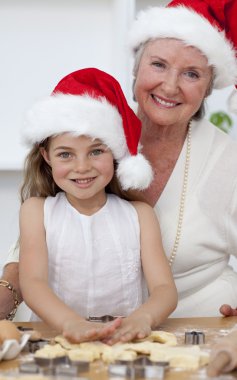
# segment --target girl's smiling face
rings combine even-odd
[[[79,201],[90,200],[90,204],[104,204],[106,199],[105,188],[112,178],[114,173],[114,159],[111,151],[100,139],[93,139],[87,136],[76,136],[70,133],[66,133],[50,138],[49,147],[47,151],[43,148],[41,150],[42,155],[51,168],[53,178],[58,187],[62,189],[66,194],[69,201],[75,208]]]
[[[212,78],[212,70],[206,58],[197,48],[186,45],[180,40],[165,38],[148,42],[141,57],[137,72],[134,88],[135,97],[139,105],[139,111],[155,124],[160,125],[186,125],[192,117],[198,110],[209,89]]]

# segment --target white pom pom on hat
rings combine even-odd
[[[144,188],[148,188],[153,176],[149,162],[145,160],[142,154],[138,153],[136,156],[132,155],[128,155],[128,156],[123,158],[120,162],[117,171],[117,176],[119,180],[123,185],[125,189],[131,188],[136,189],[140,189],[140,183],[142,182]]]
[[[24,142],[29,146],[42,141],[51,136],[67,132],[75,134],[76,136],[85,135],[102,140],[111,150],[118,164],[117,171],[117,176],[123,190],[132,189],[143,190],[149,186],[153,178],[153,174],[151,166],[144,156],[138,152],[138,148],[141,132],[141,123],[133,111],[129,106],[118,82],[110,75],[100,70],[93,68],[88,68],[73,72],[62,79],[55,88],[50,96],[35,104],[29,111],[27,115],[22,135]]]

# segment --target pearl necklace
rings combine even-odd
[[[178,247],[180,242],[183,219],[184,213],[185,203],[187,192],[188,178],[190,162],[191,144],[191,132],[192,126],[190,121],[189,123],[187,137],[187,143],[186,154],[184,170],[184,174],[183,181],[182,190],[179,208],[178,221],[176,232],[176,235],[174,245],[169,260],[169,264],[171,267],[173,263],[177,254]]]

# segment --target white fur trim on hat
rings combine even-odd
[[[213,86],[216,88],[222,88],[236,83],[237,75],[237,65],[234,48],[231,44],[225,37],[223,33],[214,28],[208,20],[204,17],[190,9],[183,6],[181,6],[167,8],[163,7],[154,7],[144,11],[140,11],[130,31],[129,38],[129,46],[135,53],[140,45],[145,42],[159,38],[174,38],[182,40],[187,44],[197,48],[208,58],[208,63],[214,67],[215,75]]]
[[[121,117],[116,107],[112,106],[105,98],[94,99],[88,95],[74,95],[57,93],[48,97],[34,105],[27,114],[25,124],[22,133],[23,140],[29,147],[36,143],[40,143],[48,137],[66,132],[72,133],[76,135],[87,135],[93,138],[97,138],[103,141],[112,151],[115,159],[121,159],[128,151]]]
[[[142,154],[139,153],[135,156],[128,156],[122,159],[119,163],[116,174],[123,189],[126,190],[130,188],[135,189],[143,190],[149,186],[153,178],[153,172],[150,164]]]

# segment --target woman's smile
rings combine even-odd
[[[164,98],[162,98],[156,95],[152,94],[151,93],[152,98],[155,102],[156,103],[162,106],[163,107],[168,108],[172,108],[178,106],[176,105],[182,104],[174,101],[168,100],[164,100]]]

